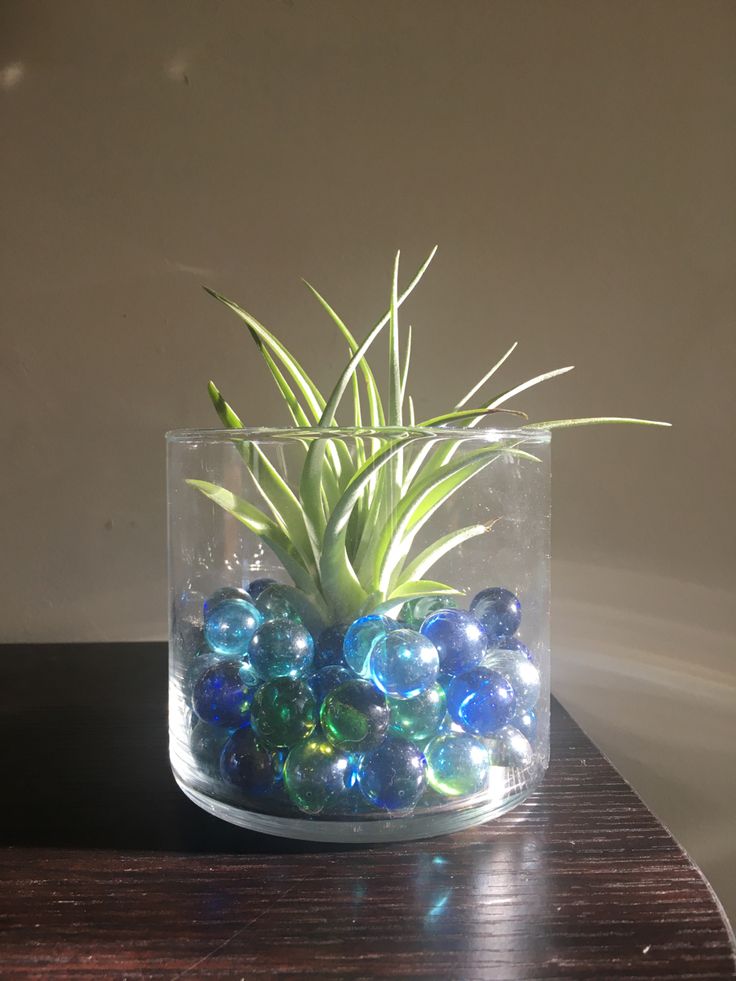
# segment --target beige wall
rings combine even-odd
[[[285,421],[246,335],[198,289],[202,281],[239,297],[297,348],[317,377],[327,380],[345,356],[297,278],[303,274],[320,286],[361,332],[384,306],[392,252],[401,245],[408,270],[438,240],[441,254],[410,310],[416,339],[414,378],[422,412],[442,408],[516,338],[522,343],[500,381],[505,385],[547,368],[574,363],[578,370],[525,401],[536,417],[619,412],[672,419],[674,431],[589,431],[555,438],[556,689],[707,868],[723,895],[734,904],[734,735],[734,416],[736,4],[716,0],[573,2],[395,0],[135,2],[7,0],[0,6],[2,431],[3,607],[0,636],[4,640],[136,639],[164,636],[164,430],[213,423],[204,382],[215,377],[250,424]]]

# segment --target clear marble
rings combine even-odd
[[[533,749],[527,737],[513,725],[507,725],[502,727],[485,740],[491,765],[505,767],[525,768],[533,761]]]
[[[489,754],[481,740],[466,733],[456,733],[450,732],[438,736],[429,742],[424,750],[427,762],[427,776],[430,787],[442,796],[457,797],[479,793],[486,787],[490,770]]]
[[[534,708],[539,699],[541,688],[541,680],[539,670],[522,651],[496,648],[488,651],[483,658],[483,665],[501,674],[511,685],[514,695],[516,714],[520,714]]]
[[[439,656],[436,648],[427,638],[417,631],[405,628],[400,628],[379,639],[372,647],[370,658],[370,673],[375,685],[386,694],[394,698],[412,698],[435,685],[439,671]]]

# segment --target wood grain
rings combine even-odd
[[[253,977],[519,979],[719,979],[736,977],[730,933],[704,880],[673,839],[558,704],[553,707],[553,761],[542,789],[511,813],[486,826],[449,837],[402,845],[355,847],[285,841],[232,828],[199,811],[177,790],[169,773],[166,752],[166,656],[164,644],[6,647],[1,652],[4,850],[0,854],[0,973],[3,978],[248,978]]]

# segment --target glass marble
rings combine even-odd
[[[312,675],[308,681],[319,707],[328,693],[341,684],[354,678],[352,672],[344,666],[337,664],[329,664]]]
[[[261,745],[250,728],[242,728],[233,733],[226,742],[220,758],[220,773],[223,780],[249,795],[258,796],[266,795],[273,791],[277,780],[274,764],[273,754],[265,747]]]
[[[242,599],[226,599],[211,608],[205,616],[204,631],[207,644],[213,651],[224,654],[245,654],[252,638],[263,619],[254,605]]]
[[[315,736],[300,742],[289,751],[284,767],[284,781],[289,798],[302,811],[309,814],[318,814],[337,803],[341,797],[346,796],[352,771],[349,755],[329,742]]]
[[[538,701],[541,689],[541,682],[540,673],[536,666],[520,650],[507,650],[496,648],[488,651],[484,656],[483,665],[501,674],[511,686],[513,691],[517,715],[534,707]]]
[[[487,633],[489,642],[493,644],[503,638],[510,637],[518,630],[521,620],[521,604],[516,595],[504,587],[491,587],[481,591],[475,596],[470,605],[470,609],[480,621]]]
[[[389,726],[390,714],[386,697],[371,684],[365,681],[355,679],[342,684],[326,695],[321,708],[320,717],[322,727],[328,739],[339,748],[353,752],[363,752],[376,746],[383,740]]]
[[[193,655],[207,647],[205,639],[203,622],[199,617],[180,615],[175,614],[172,624],[172,636],[178,652],[184,656]]]
[[[423,742],[436,734],[442,724],[446,714],[446,695],[441,685],[435,684],[424,692],[410,699],[397,699],[389,698],[390,722],[390,732],[395,735],[400,735],[417,742]]]
[[[319,670],[329,665],[343,664],[343,648],[345,635],[349,624],[334,624],[324,629],[317,637],[315,641],[314,658],[314,669]]]
[[[440,610],[428,616],[421,625],[421,633],[433,643],[437,650],[440,661],[440,670],[444,673],[457,674],[479,665],[487,646],[487,636],[479,620],[471,613],[461,610]]]
[[[302,617],[290,594],[290,588],[277,583],[272,583],[265,587],[258,595],[255,600],[255,604],[265,621],[280,619],[286,619],[302,624]]]
[[[218,589],[209,597],[205,601],[203,605],[203,610],[205,617],[222,601],[228,599],[240,599],[252,603],[252,597],[245,589],[233,586],[225,586]]]
[[[453,597],[422,596],[406,602],[402,607],[399,614],[399,622],[411,629],[419,630],[423,622],[430,614],[442,610],[456,609],[457,605],[456,601]]]
[[[386,637],[389,633],[398,628],[398,624],[391,618],[377,614],[370,614],[354,621],[346,631],[343,648],[344,661],[359,677],[370,678],[370,659],[373,648],[378,641]]]
[[[197,721],[191,730],[189,742],[193,757],[204,772],[213,777],[219,777],[220,771],[220,758],[225,743],[229,737],[229,731],[219,726],[214,726],[202,721]]]
[[[485,667],[477,667],[456,677],[451,684],[447,693],[447,703],[449,715],[465,730],[483,736],[489,735],[507,723],[516,713],[516,706],[512,687],[502,675],[495,671]]]
[[[427,780],[427,764],[423,753],[414,743],[401,737],[389,737],[376,748],[364,754],[359,765],[357,779],[360,792],[375,806],[391,811],[408,811],[414,807],[424,791]]]
[[[192,707],[197,716],[204,722],[227,728],[236,728],[247,722],[252,699],[252,689],[243,682],[240,663],[232,659],[220,659],[203,671],[196,680],[192,692]]]
[[[497,643],[497,647],[506,650],[516,650],[522,652],[529,660],[534,661],[534,656],[530,649],[517,637],[501,638]]]
[[[317,703],[307,682],[281,677],[267,683],[258,688],[253,698],[251,709],[251,725],[254,732],[261,742],[271,747],[289,747],[312,734],[317,724],[318,718]]]
[[[511,720],[510,724],[523,733],[532,744],[536,738],[537,726],[537,717],[535,711],[529,710],[515,716]]]
[[[251,581],[248,587],[248,590],[253,600],[257,600],[261,593],[269,586],[278,584],[275,579],[265,577]]]
[[[312,637],[303,625],[287,619],[276,619],[265,622],[253,635],[248,650],[248,658],[255,673],[264,680],[282,677],[299,678],[309,673],[312,667],[314,647]]]
[[[436,648],[428,639],[419,632],[404,628],[400,628],[379,639],[372,647],[370,658],[370,673],[375,684],[381,691],[394,698],[413,698],[435,685],[439,670],[439,656]]]
[[[531,763],[533,756],[533,750],[526,736],[511,724],[502,727],[485,740],[491,765],[496,766],[522,768],[527,766]]]
[[[198,679],[207,669],[222,660],[223,657],[205,649],[197,652],[191,661],[184,674],[183,685],[186,694],[191,695]]]
[[[427,762],[427,776],[430,787],[442,796],[453,797],[471,795],[481,792],[486,787],[490,770],[490,765],[488,751],[480,740],[466,733],[447,733],[438,736],[429,742],[425,748],[425,754]]]

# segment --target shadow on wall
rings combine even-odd
[[[680,842],[709,879],[731,919],[736,919],[736,738],[736,680],[732,671],[736,654],[736,627],[733,600],[729,593],[671,579],[562,561],[553,563],[553,635],[552,684],[554,692]]]

